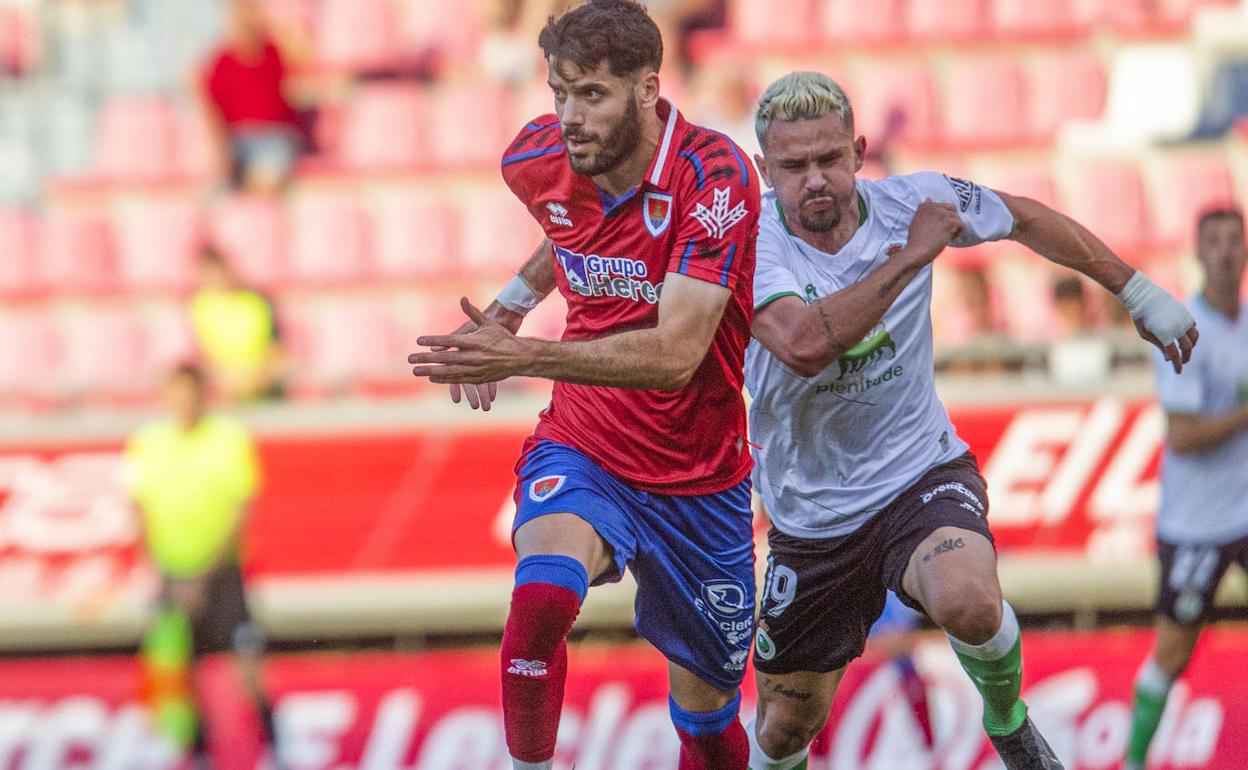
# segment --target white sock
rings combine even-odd
[[[977,660],[986,661],[998,660],[1004,657],[1012,650],[1020,635],[1020,627],[1015,614],[1009,603],[1003,600],[1002,605],[1002,616],[1000,628],[992,638],[980,645],[972,645],[947,634],[950,644],[957,653]]]
[[[531,763],[512,758],[512,762],[513,770],[553,770],[553,759],[538,763]]]
[[[1158,667],[1154,657],[1150,656],[1138,673],[1135,684],[1136,688],[1152,695],[1162,697],[1166,696],[1171,688],[1174,680]]]
[[[774,759],[765,753],[758,741],[756,733],[756,721],[752,719],[746,728],[749,741],[750,749],[749,770],[791,770],[807,757],[809,750],[808,746],[789,756],[781,759]]]

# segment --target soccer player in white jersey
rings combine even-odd
[[[756,643],[759,706],[750,734],[752,770],[791,770],[805,767],[808,745],[824,723],[844,667],[862,652],[867,630],[884,605],[886,588],[942,627],[984,700],[984,727],[1009,770],[1062,767],[1029,719],[1021,695],[1020,627],[999,586],[984,483],[967,445],[958,437],[935,391],[930,312],[931,264],[945,247],[1009,238],[1096,280],[1123,300],[1144,337],[1161,347],[1177,372],[1187,360],[1196,338],[1194,320],[1181,304],[1125,263],[1080,224],[1038,203],[931,172],[871,181],[855,177],[863,162],[866,139],[854,135],[851,105],[835,81],[816,73],[793,73],[772,84],[761,97],[755,124],[763,154],[755,160],[770,191],[763,196],[755,282],[754,340],[747,351],[747,387],[754,398],[749,425],[757,446],[755,485],[772,517],[771,554]]]
[[[1143,770],[1150,742],[1159,725],[1172,682],[1186,669],[1205,622],[1209,619],[1215,592],[1231,561],[1248,571],[1248,307],[1240,299],[1246,258],[1244,219],[1239,209],[1221,208],[1202,214],[1197,225],[1197,256],[1204,272],[1204,288],[1187,305],[1202,329],[1201,353],[1179,377],[1160,365],[1157,372],[1158,400],[1167,417],[1167,436],[1161,476],[1162,499],[1156,526],[1161,578],[1156,605],[1157,646],[1138,674],[1126,768]]]

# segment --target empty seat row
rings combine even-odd
[[[731,0],[729,5],[733,36],[740,42],[767,49],[779,49],[796,44],[891,45],[914,42],[945,44],[969,41],[1008,41],[1082,37],[1104,29],[1123,35],[1150,34],[1181,34],[1201,6],[1233,6],[1237,0],[1010,0],[876,0],[867,6],[857,0],[789,0],[783,13],[775,13],[771,4],[752,0]]]

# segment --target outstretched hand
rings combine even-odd
[[[418,346],[431,348],[430,352],[409,354],[408,363],[415,365],[412,370],[414,376],[428,378],[430,382],[437,384],[483,386],[466,388],[470,406],[487,410],[496,392],[494,383],[518,373],[527,356],[522,341],[499,322],[489,318],[465,298],[461,298],[460,305],[469,321],[453,334],[420,336],[417,341]],[[453,386],[451,393],[452,400],[458,402],[458,394]]]

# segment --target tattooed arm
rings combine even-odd
[[[752,326],[752,335],[774,355],[801,376],[815,376],[864,338],[881,320],[887,310],[913,278],[941,252],[960,231],[963,225],[955,207],[929,201],[919,205],[910,227],[908,243],[885,262],[857,283],[806,306],[799,297],[785,296],[767,304],[757,311]]]

